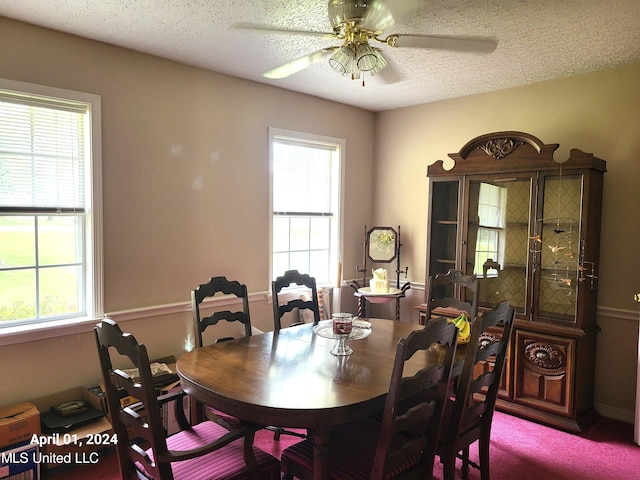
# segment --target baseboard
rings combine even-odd
[[[594,406],[600,415],[605,417],[610,418],[628,423],[633,424],[635,420],[635,416],[634,412],[598,403],[595,403]]]

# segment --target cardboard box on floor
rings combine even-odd
[[[43,466],[46,472],[50,474],[54,473],[58,470],[62,471],[73,466],[68,464],[70,458],[72,463],[80,463],[97,461],[98,452],[115,446],[110,437],[113,433],[110,422],[103,417],[89,423],[81,425],[57,436],[49,433],[41,434],[52,442],[43,446],[42,453],[47,455],[46,460],[51,460]],[[33,404],[42,412],[48,412],[54,406],[66,402],[77,400],[82,400],[93,407],[101,411],[102,409],[100,398],[83,387],[78,387],[33,400]]]
[[[20,443],[31,441],[33,434],[41,434],[40,417],[40,412],[34,404],[29,402],[23,402],[21,403],[0,407],[0,449]]]

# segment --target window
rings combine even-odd
[[[483,277],[483,265],[487,260],[491,259],[502,264],[504,253],[504,243],[503,239],[504,233],[507,192],[506,188],[483,182],[480,184],[478,206],[478,214],[479,222],[476,242],[474,271],[479,277]]]
[[[318,285],[331,284],[338,268],[340,239],[341,235],[340,213],[341,182],[345,144],[341,139],[323,137],[271,128],[269,132],[271,171],[271,253],[271,278],[275,279],[287,270],[294,269],[315,277]]]
[[[50,321],[102,316],[102,284],[100,156],[100,100],[98,96],[0,79],[0,328]]]

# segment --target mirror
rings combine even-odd
[[[398,251],[398,236],[396,231],[390,227],[373,227],[367,232],[366,239],[366,249],[367,255],[373,262],[391,262],[396,258]]]

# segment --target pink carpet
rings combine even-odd
[[[640,480],[640,447],[633,442],[633,425],[602,417],[581,434],[570,434],[497,412],[494,418],[491,448],[491,480]],[[55,480],[115,480],[119,478],[116,456],[110,456],[102,460],[94,467],[80,467],[56,476]],[[283,435],[278,443],[273,440],[273,431],[261,430],[256,435],[255,444],[279,458],[282,449],[300,440],[296,437]],[[435,479],[442,480],[442,469],[436,459]],[[480,476],[478,471],[472,468],[470,474],[470,480],[478,480]],[[477,449],[471,448],[472,459],[477,460]]]

